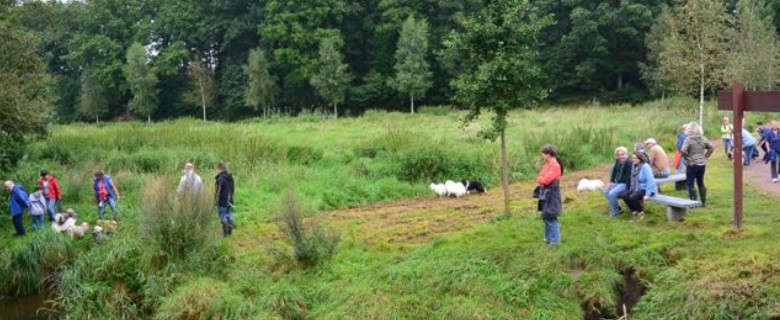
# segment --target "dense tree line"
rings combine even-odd
[[[371,108],[413,111],[419,105],[457,103],[454,81],[462,75],[469,53],[445,48],[449,35],[462,31],[462,19],[492,4],[492,0],[263,0],[259,1],[143,0],[97,0],[49,2],[0,0],[2,26],[10,31],[3,41],[24,41],[22,46],[37,53],[37,58],[24,61],[42,63],[47,86],[61,121],[114,119],[128,117],[149,120],[182,116],[201,116],[205,119],[233,119],[279,112],[297,112],[314,108],[340,114],[355,114]],[[533,49],[542,77],[538,80],[555,101],[599,100],[604,101],[635,101],[671,93],[700,94],[734,80],[746,81],[758,88],[774,87],[778,74],[757,59],[777,59],[777,29],[780,25],[780,5],[776,1],[638,0],[532,0],[523,9],[525,17],[551,17],[552,22],[542,29]],[[705,57],[700,54],[698,66],[676,65],[674,60],[694,53],[679,43],[697,41],[670,35],[692,35],[697,31],[683,23],[690,20],[699,23],[721,23],[720,27],[700,26],[702,37],[714,35],[705,51],[719,54]],[[689,72],[692,77],[669,75],[673,70]],[[767,74],[758,79],[747,67]],[[695,16],[708,11],[717,17]],[[727,30],[717,35],[714,30]]]

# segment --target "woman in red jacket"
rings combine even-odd
[[[556,156],[556,148],[551,145],[545,145],[541,151],[544,162],[543,167],[536,180],[539,191],[538,195],[534,195],[539,199],[538,208],[545,226],[544,233],[544,241],[552,246],[560,244],[561,240],[560,228],[558,218],[562,212],[562,207],[560,183],[563,172],[563,166],[560,160]]]
[[[47,210],[49,217],[49,221],[53,221],[55,212],[55,204],[58,211],[62,212],[62,207],[61,202],[62,192],[59,183],[53,175],[49,173],[45,170],[41,170],[40,175],[39,185],[41,188],[43,194],[47,200]]]

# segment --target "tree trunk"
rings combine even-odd
[[[96,116],[96,124],[99,124],[99,116]]]
[[[617,90],[622,90],[623,88],[623,76],[622,74],[618,74],[617,79]]]
[[[202,108],[203,117],[203,121],[206,121],[206,103],[205,90],[203,85],[202,80],[199,79],[199,84],[201,96]]]
[[[510,211],[509,192],[508,169],[508,162],[507,157],[506,144],[505,129],[502,129],[500,135],[501,145],[502,167],[502,185],[504,196],[504,213],[508,218],[511,214]]]
[[[410,96],[411,106],[411,114],[414,114],[414,96],[412,95]]]
[[[148,123],[151,123],[151,115],[148,115]]]
[[[337,119],[338,117],[337,106],[337,102],[334,102],[334,119]]]
[[[705,90],[704,79],[704,72],[705,72],[704,68],[704,64],[700,64],[700,105],[699,124],[703,131],[704,128],[703,123],[704,101],[704,94]]]

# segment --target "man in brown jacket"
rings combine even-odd
[[[651,162],[650,162],[653,172],[655,178],[667,178],[670,174],[670,163],[669,158],[666,153],[663,149],[657,142],[654,138],[650,138],[645,141],[646,148],[649,152]]]

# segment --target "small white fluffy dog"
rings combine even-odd
[[[89,224],[85,222],[80,225],[74,225],[70,226],[67,230],[68,236],[69,234],[71,238],[75,236],[74,235],[79,237],[81,239],[89,228]]]
[[[440,197],[446,196],[447,194],[447,190],[444,184],[439,184],[431,183],[429,187],[432,190]]]
[[[70,227],[75,226],[76,222],[75,218],[66,218],[63,216],[58,216],[60,217],[55,217],[55,221],[51,224],[52,229],[56,232],[61,232],[66,231],[70,229]]]
[[[467,191],[465,186],[460,182],[454,182],[450,180],[447,180],[444,185],[448,196],[454,195],[458,198],[467,195]]]
[[[102,243],[103,239],[103,235],[102,233],[103,229],[99,226],[94,226],[92,235],[93,239],[94,242],[98,244]]]
[[[97,226],[101,227],[101,231],[105,231],[106,234],[111,234],[115,233],[117,226],[117,225],[116,221],[110,220],[100,220],[100,219],[96,221],[96,226]]]
[[[578,192],[583,192],[596,191],[603,190],[604,186],[604,184],[601,180],[597,180],[581,179],[578,184],[577,189]]]

